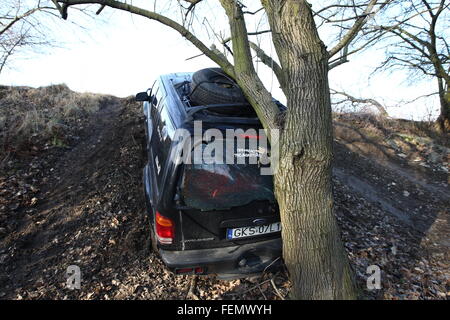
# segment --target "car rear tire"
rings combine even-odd
[[[153,225],[150,221],[149,225],[150,237],[149,242],[150,240],[150,246],[151,250],[155,252],[155,255],[159,253],[157,245],[157,241]],[[153,209],[147,198],[145,187],[145,179],[143,178],[142,186],[142,190],[144,198],[146,211],[146,215],[153,211]],[[150,215],[149,218],[152,219],[154,215]]]
[[[218,68],[208,68],[197,71],[193,74],[191,84],[191,101],[198,105],[220,104],[235,103],[248,103],[242,91],[232,78],[226,75],[222,69]],[[208,111],[227,114],[238,114],[251,112],[252,108],[249,106],[243,106],[236,110],[236,108],[215,108]]]
[[[151,247],[152,251],[156,254],[159,255],[159,250],[157,245],[157,241],[154,229],[152,224],[150,224],[150,235]]]

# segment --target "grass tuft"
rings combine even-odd
[[[67,142],[67,136],[72,126],[100,109],[102,103],[106,97],[102,95],[89,93],[78,93],[71,90],[64,83],[40,88],[0,86],[0,153],[19,153],[37,145],[48,143],[59,146],[65,146]]]

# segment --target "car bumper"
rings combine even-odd
[[[281,238],[228,247],[208,249],[178,251],[160,250],[160,254],[164,262],[171,270],[175,272],[180,269],[200,267],[204,269],[204,274],[216,274],[223,279],[230,279],[248,276],[260,273],[266,269],[278,268],[281,262],[282,248]]]

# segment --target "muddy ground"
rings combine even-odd
[[[141,187],[142,169],[145,163],[143,118],[140,105],[125,99],[109,98],[78,130],[65,146],[48,146],[27,156],[4,158],[0,175],[0,299],[7,299],[281,299],[287,295],[289,284],[284,269],[276,274],[264,274],[257,278],[221,282],[213,277],[201,278],[194,282],[191,276],[176,277],[167,270],[157,256],[150,251],[148,224]],[[342,235],[364,299],[446,299],[450,298],[449,239],[449,218],[450,198],[448,175],[448,154],[445,149],[435,150],[427,144],[373,130],[368,133],[365,121],[337,119],[333,176],[336,214],[342,230]],[[366,290],[367,267],[374,264],[382,268],[381,290]],[[81,290],[71,290],[66,287],[66,270],[69,265],[78,265],[82,273]]]

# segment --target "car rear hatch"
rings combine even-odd
[[[244,144],[237,143],[235,138],[230,144],[230,139],[223,138],[223,154],[216,157],[217,148],[209,154],[217,159],[222,158],[223,163],[209,159],[205,152],[211,146],[206,143],[202,144],[203,157],[201,162],[197,160],[190,164],[182,164],[181,176],[178,187],[178,192],[183,206],[180,212],[181,236],[182,249],[195,249],[230,246],[276,238],[280,236],[279,210],[274,197],[272,175],[261,175],[261,168],[265,166],[261,162],[264,152],[268,152],[267,147],[253,141],[265,138],[258,135],[248,134],[241,134],[244,139]],[[227,158],[232,158],[234,163],[226,163]]]

